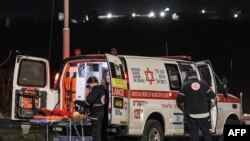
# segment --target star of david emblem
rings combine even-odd
[[[147,80],[150,84],[151,86],[152,84],[152,82],[155,81],[153,75],[153,71],[150,71],[148,67],[146,71],[143,72],[146,74],[146,82]]]

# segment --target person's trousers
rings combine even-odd
[[[190,141],[199,141],[199,128],[202,132],[202,134],[204,138],[204,141],[212,141],[211,134],[210,136],[209,129],[209,123],[208,118],[195,118],[187,117],[186,122],[186,126],[190,134]]]
[[[94,141],[102,141],[102,128],[103,120],[102,118],[98,118],[96,119],[92,119],[91,122],[91,133],[93,140]]]

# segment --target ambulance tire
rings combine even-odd
[[[164,135],[162,126],[157,120],[151,119],[147,121],[145,126],[144,128],[143,135],[140,140],[141,141],[164,141]]]
[[[227,119],[225,125],[239,125],[240,123],[240,121],[236,119]],[[219,136],[219,137],[218,141],[224,141],[224,135],[223,135]]]

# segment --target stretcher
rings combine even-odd
[[[88,125],[89,123],[90,118],[86,119],[76,119],[66,118],[64,119],[58,120],[40,119],[31,119],[30,122],[32,124],[43,126],[47,127],[46,128],[46,132],[45,139],[47,141],[49,141],[49,136],[50,130],[49,132],[49,127],[55,128],[58,127],[65,127],[66,129],[66,131],[67,141],[73,141],[72,138],[72,126],[76,132],[78,140],[83,141],[85,141],[84,134],[84,125]],[[77,128],[75,127],[79,125],[81,126],[81,135],[79,132]],[[53,132],[56,132],[56,130],[53,130]],[[59,138],[61,137],[59,136],[58,136]]]

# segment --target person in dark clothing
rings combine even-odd
[[[105,129],[104,128],[105,122],[103,122],[105,118],[104,117],[105,113],[106,95],[106,89],[103,85],[99,85],[98,79],[94,76],[91,76],[87,81],[87,83],[91,90],[89,94],[84,101],[79,100],[75,100],[75,102],[74,102],[76,106],[82,106],[80,107],[90,108],[90,117],[92,118],[91,123],[91,133],[93,140],[94,141],[104,141],[107,139],[103,139],[103,131],[107,130]]]
[[[210,110],[209,105],[211,98],[215,98],[215,94],[208,84],[205,82],[197,79],[196,76],[196,72],[191,70],[188,74],[188,81],[187,81],[182,85],[179,93],[177,96],[177,105],[181,105],[182,106],[180,108],[184,111],[186,128],[187,128],[190,134],[190,141],[199,141],[199,129],[203,132],[204,141],[212,141],[211,134],[210,136],[209,129],[209,112]]]

